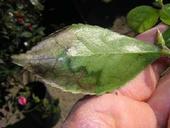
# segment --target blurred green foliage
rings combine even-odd
[[[44,8],[45,7],[41,4],[45,1],[43,0],[0,0],[0,58],[5,59],[9,59],[10,55],[14,53],[18,53],[26,51],[28,49],[38,41],[44,36],[44,27],[40,25],[40,23],[42,19],[42,12]]]
[[[31,107],[34,106],[43,116],[47,117],[51,114],[55,113],[59,113],[58,100],[48,101],[44,96],[42,100],[39,97],[35,96],[30,87],[23,85],[14,80],[14,76],[22,69],[14,64],[12,64],[10,56],[13,54],[16,54],[27,51],[29,49],[33,46],[45,36],[44,32],[46,28],[42,26],[41,22],[43,18],[44,4],[45,0],[0,0],[0,107],[2,110],[5,105],[8,109],[6,110],[14,111],[14,113],[19,110],[22,114],[26,111],[30,112]],[[22,109],[21,110],[21,106],[18,106],[17,99],[19,95],[23,95],[29,99],[29,104]],[[5,117],[0,110],[0,119]],[[14,81],[11,85],[11,77]],[[8,108],[8,105],[12,106],[12,108]]]

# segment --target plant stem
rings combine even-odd
[[[167,46],[163,46],[161,53],[162,56],[165,56],[170,57],[170,50]]]
[[[163,1],[164,0],[155,0],[155,2],[159,4],[161,8],[164,6]]]

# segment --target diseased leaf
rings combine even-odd
[[[153,45],[144,43],[138,40],[118,34],[107,29],[96,26],[85,25],[81,24],[76,24],[78,25],[73,25],[66,29],[62,31],[56,33],[52,35],[40,43],[25,54],[13,56],[14,62],[21,65],[25,67],[31,64],[32,71],[36,73],[45,79],[45,81],[58,88],[59,87],[66,91],[70,91],[74,93],[101,94],[106,92],[110,92],[114,89],[118,88],[123,85],[127,82],[132,79],[142,70],[149,64],[153,62],[155,59],[159,58],[161,54],[161,50],[157,47]]]
[[[141,33],[151,28],[152,27],[156,24],[159,17],[159,14],[157,10],[152,7],[148,6],[139,6],[135,8],[130,11],[127,16],[127,21],[129,26],[135,31]]]

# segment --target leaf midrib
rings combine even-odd
[[[138,53],[125,53],[121,54],[123,53],[115,54],[113,55],[120,55],[127,54],[125,55],[130,54],[143,54],[141,55],[146,54],[159,54],[159,52],[142,52]],[[108,56],[113,54],[90,54],[92,55],[87,56],[89,55],[82,56],[84,55],[78,56],[68,56],[71,57],[86,57],[97,56],[101,55],[99,56]],[[33,58],[29,59],[29,58],[26,60],[57,60],[58,58],[53,57],[49,58],[45,57],[47,58]]]

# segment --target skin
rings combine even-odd
[[[164,71],[168,64],[170,64],[169,60],[165,59],[166,58],[162,58],[150,65],[137,76],[121,88],[112,92],[112,93],[105,94],[101,96],[87,96],[80,100],[73,108],[71,112],[63,124],[62,128],[126,128],[170,128],[170,118],[169,114],[170,108],[170,104],[169,100],[170,94],[170,72],[160,78],[160,74]],[[154,42],[155,37],[157,32],[157,28],[163,32],[168,28],[165,25],[161,24],[156,27],[136,37],[138,39],[143,40],[146,42]]]

